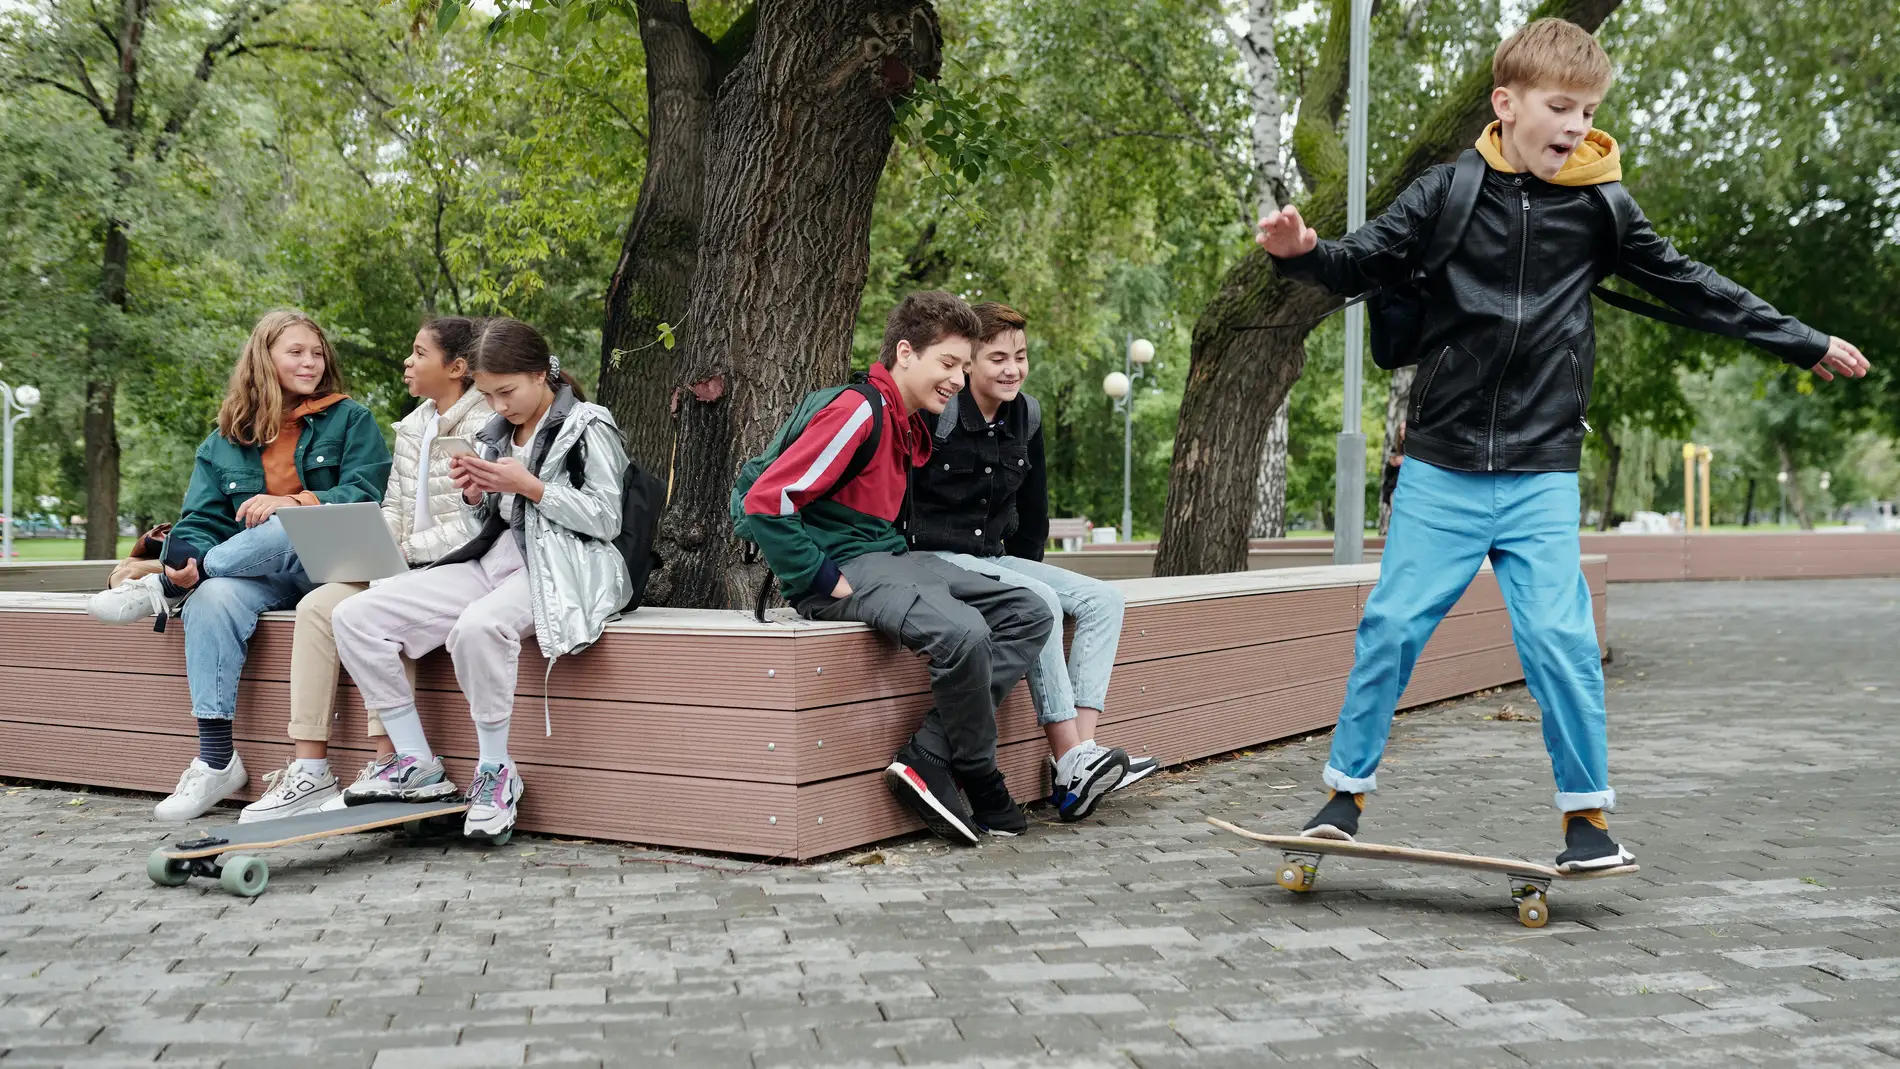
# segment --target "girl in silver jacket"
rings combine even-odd
[[[621,529],[621,484],[628,460],[610,412],[583,399],[578,384],[560,369],[545,340],[527,325],[507,318],[486,321],[471,355],[476,385],[496,415],[477,437],[475,452],[452,460],[451,473],[479,533],[429,568],[397,577],[341,604],[333,620],[338,652],[371,713],[379,717],[398,755],[376,778],[354,784],[346,793],[352,800],[425,799],[455,793],[428,743],[402,661],[446,645],[475,724],[479,757],[464,826],[465,836],[502,842],[511,835],[523,785],[507,746],[522,639],[533,633],[547,662],[590,645],[632,596],[626,566],[612,540]]]

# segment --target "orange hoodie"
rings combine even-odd
[[[275,496],[291,496],[304,506],[320,504],[314,494],[304,489],[294,460],[305,416],[328,408],[348,398],[347,394],[333,393],[322,397],[307,398],[288,412],[277,437],[262,450],[261,459],[265,481],[265,493]]]
[[[1588,186],[1621,180],[1620,149],[1613,137],[1602,131],[1592,128],[1587,133],[1550,183],[1560,186]],[[1519,172],[1505,160],[1501,134],[1502,122],[1494,120],[1478,138],[1475,146],[1492,169],[1508,174]]]

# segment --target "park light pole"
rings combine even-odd
[[[1356,303],[1345,310],[1345,328],[1343,428],[1337,440],[1334,545],[1334,564],[1357,564],[1363,561],[1366,450],[1362,424],[1363,377],[1362,358],[1365,324],[1365,305]],[[1347,227],[1349,232],[1364,225],[1366,212],[1369,51],[1369,28],[1372,0],[1352,0],[1349,54],[1349,127],[1348,134]]]
[[[14,388],[0,381],[0,444],[0,469],[4,470],[0,478],[0,508],[4,514],[4,519],[0,521],[0,563],[13,559],[14,496],[14,458],[13,443],[15,425],[30,415],[31,409],[41,401],[40,391],[35,386],[25,385]]]
[[[1789,473],[1785,469],[1778,472],[1776,478],[1779,490],[1776,523],[1779,527],[1783,522],[1783,515],[1785,508],[1786,490],[1789,479]]]
[[[1123,372],[1111,372],[1103,381],[1104,393],[1122,407],[1124,418],[1123,506],[1119,541],[1132,541],[1132,411],[1134,403],[1133,383],[1139,367],[1145,366],[1153,359],[1155,352],[1154,344],[1146,339],[1129,337],[1124,350],[1125,363]]]

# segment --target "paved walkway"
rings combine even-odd
[[[920,839],[849,861],[790,868],[527,837],[493,852],[362,838],[276,853],[269,893],[245,902],[202,887],[157,889],[142,874],[143,856],[165,832],[145,817],[150,799],[19,788],[0,796],[0,1044],[0,1066],[355,1066],[379,1069],[506,1065],[1169,1067],[1303,1063],[1370,1066],[1900,1065],[1900,839],[1892,814],[1900,780],[1900,581],[1619,586],[1612,593],[1612,765],[1624,805],[1615,825],[1645,867],[1636,878],[1558,886],[1548,928],[1520,928],[1501,881],[1475,874],[1327,861],[1316,893],[1296,899],[1273,884],[1275,856],[1208,828],[1202,815],[1291,828],[1316,804],[1324,736],[1160,776],[1085,826],[1037,826],[1025,839],[957,852]],[[1367,829],[1378,840],[1548,858],[1558,839],[1540,737],[1534,704],[1514,688],[1402,718]]]

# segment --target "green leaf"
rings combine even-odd
[[[659,340],[666,350],[672,350],[676,344],[676,338],[673,326],[663,322],[658,325]]]
[[[436,15],[436,32],[440,35],[446,35],[457,20],[463,8],[462,0],[443,0]]]

